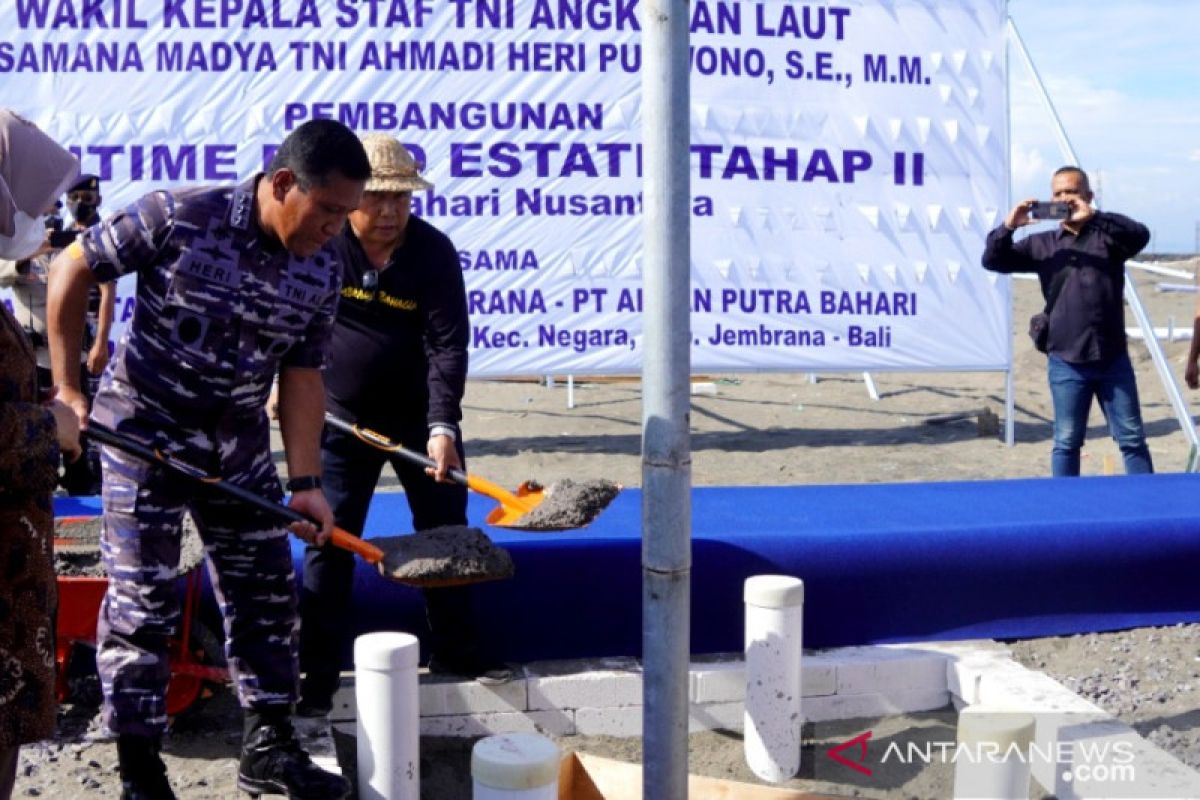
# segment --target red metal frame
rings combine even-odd
[[[187,573],[180,632],[169,641],[170,679],[167,691],[167,714],[173,716],[187,711],[206,691],[205,683],[226,683],[229,679],[229,669],[201,664],[194,649],[184,644],[191,641],[193,627],[198,611],[202,584],[200,568],[194,568]],[[78,642],[95,644],[99,611],[108,586],[108,579],[104,577],[83,577],[61,576],[57,578],[58,602],[56,625],[57,698],[61,701],[69,694],[66,678],[72,644]],[[62,521],[80,521],[88,518],[80,517]]]

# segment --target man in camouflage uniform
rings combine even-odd
[[[50,339],[55,378],[63,398],[86,424],[86,405],[66,353],[77,352],[89,284],[137,272],[137,307],[94,402],[93,418],[181,462],[273,500],[282,499],[264,408],[274,375],[279,375],[281,428],[287,457],[292,506],[320,523],[291,528],[307,540],[324,542],[332,529],[332,514],[320,487],[319,439],[325,410],[321,370],[340,287],[340,269],[326,246],[358,204],[371,169],[358,138],[340,123],[316,119],[288,135],[266,173],[235,187],[155,192],[89,230],[54,263],[49,292]],[[345,780],[316,768],[296,743],[290,720],[297,689],[296,596],[288,535],[276,520],[170,476],[162,467],[104,447],[102,556],[111,582],[100,614],[98,664],[104,689],[104,723],[118,735],[118,754],[126,798],[173,798],[157,749],[166,723],[167,643],[180,618],[176,591],[183,513],[190,511],[201,533],[225,623],[226,653],[247,718],[238,786],[252,793],[286,793],[289,798],[340,798],[349,790]]]

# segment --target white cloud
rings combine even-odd
[[[1079,161],[1102,187],[1105,207],[1139,218],[1154,230],[1158,249],[1182,252],[1193,247],[1195,218],[1194,187],[1200,178],[1200,106],[1195,99],[1200,80],[1200,59],[1195,59],[1195,32],[1200,29],[1200,3],[1195,0],[1158,0],[1149,4],[1063,0],[1010,0],[1008,7]],[[1039,92],[1018,56],[1010,59],[1010,97],[1013,191],[1017,198],[1044,193],[1049,172],[1066,160],[1053,127],[1053,119],[1040,104]],[[1166,197],[1181,198],[1175,202],[1163,202]]]
[[[1019,191],[1024,187],[1038,186],[1048,184],[1050,174],[1052,170],[1039,148],[1035,147],[1027,150],[1013,152],[1011,165],[1014,190],[1017,194],[1016,200],[1028,192]]]

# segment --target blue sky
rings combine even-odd
[[[1191,253],[1196,249],[1196,226],[1200,221],[1200,45],[1200,0],[1150,0],[1144,3],[1115,0],[1009,0],[1009,12],[1040,74],[1083,168],[1088,171],[1103,209],[1129,214],[1151,228],[1153,236],[1148,252]],[[1053,124],[1017,51],[1010,48],[1010,87],[1013,199],[1048,196],[1049,174],[1066,161],[1053,133]]]

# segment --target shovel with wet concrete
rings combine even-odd
[[[407,535],[372,539],[370,543],[336,527],[329,543],[354,553],[376,566],[384,577],[409,585],[425,588],[445,587],[510,578],[514,573],[514,565],[507,551],[497,546],[479,529],[462,526],[444,526]],[[205,474],[125,435],[93,421],[85,431],[86,435],[101,443],[164,467],[174,473],[288,522],[313,522],[302,513],[219,478]]]
[[[459,469],[450,469],[447,474],[453,481],[498,501],[500,505],[487,514],[486,520],[489,525],[529,531],[557,531],[584,527],[597,517],[612,501],[621,489],[621,485],[605,480],[574,481],[567,478],[554,483],[548,488],[533,480],[524,481],[513,493],[482,477]],[[332,427],[350,434],[372,447],[396,455],[417,466],[434,470],[436,464],[432,458],[408,449],[381,434],[326,413],[325,420]]]

